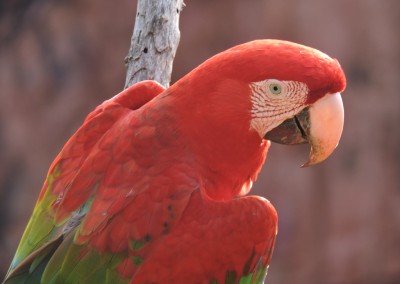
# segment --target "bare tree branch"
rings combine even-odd
[[[143,80],[152,79],[157,81],[166,87],[169,86],[171,75],[173,62],[180,38],[179,23],[179,19],[180,13],[184,5],[183,0],[138,0],[136,20],[128,56],[124,59],[127,67],[127,72],[125,88],[129,87],[135,83]]]

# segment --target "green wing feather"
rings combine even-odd
[[[67,212],[57,221],[57,204],[62,202],[73,180],[90,153],[93,147],[97,142],[112,126],[125,113],[139,108],[166,89],[154,81],[143,81],[129,88],[96,108],[85,120],[83,124],[66,144],[51,166],[38,200],[5,279],[4,284],[17,283],[99,283],[98,279],[108,279],[112,283],[126,283],[115,270],[116,266],[121,262],[124,256],[100,254],[93,251],[87,252],[84,245],[78,245],[73,242],[75,232],[85,214],[90,210],[92,199],[91,195],[73,196],[81,199],[74,210]]]

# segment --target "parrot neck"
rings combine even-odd
[[[226,80],[213,85],[207,84],[193,86],[192,82],[177,83],[160,99],[164,101],[163,105],[171,110],[166,113],[173,114],[174,119],[170,120],[170,127],[174,127],[187,148],[186,154],[197,173],[202,192],[212,199],[219,200],[226,200],[247,194],[256,178],[265,160],[267,151],[270,143],[260,137],[258,133],[250,128],[251,117],[250,112],[251,107],[249,86],[232,80]],[[206,86],[214,86],[213,89],[206,88]]]
[[[233,143],[229,140],[214,144],[215,151],[209,152],[207,148],[200,145],[195,146],[196,152],[201,153],[202,160],[199,161],[201,176],[205,177],[202,184],[204,193],[211,198],[215,200],[227,200],[248,194],[261,169],[266,157],[267,151],[270,144],[267,140],[258,141],[255,139],[252,141],[246,141],[246,143]],[[210,141],[217,141],[209,135]]]

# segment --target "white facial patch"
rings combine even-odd
[[[252,91],[251,100],[252,104],[251,115],[252,119],[251,120],[250,127],[256,131],[257,131],[260,137],[264,137],[266,133],[280,124],[285,120],[292,117],[306,107],[305,103],[309,89],[305,83],[294,81],[283,81],[272,79],[251,83],[250,87]]]

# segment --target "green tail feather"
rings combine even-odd
[[[18,265],[14,270],[10,272],[3,284],[49,284],[68,283],[72,284],[81,283],[109,283],[122,284],[129,283],[128,279],[122,279],[120,275],[116,272],[116,268],[127,255],[114,255],[106,253],[100,253],[94,250],[87,250],[87,246],[81,245],[73,244],[73,233],[71,232],[68,236],[52,241],[33,253],[25,260]]]
[[[40,283],[42,275],[47,265],[53,254],[57,249],[63,238],[59,238],[48,243],[33,253],[12,270],[9,271],[3,284],[16,284],[27,283],[25,284],[34,283]]]
[[[263,265],[261,259],[260,259],[256,267],[253,272],[245,276],[240,279],[239,284],[264,284],[268,269],[268,265],[264,266]]]

